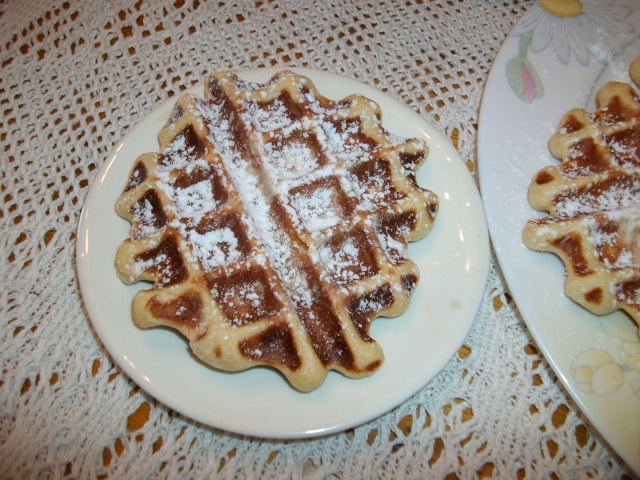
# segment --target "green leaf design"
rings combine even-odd
[[[530,103],[536,98],[542,97],[544,92],[543,85],[533,65],[526,55],[531,39],[531,33],[521,36],[519,47],[519,55],[510,59],[506,66],[507,79],[512,90],[523,101]]]

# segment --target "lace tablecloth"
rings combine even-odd
[[[617,478],[633,475],[581,415],[535,346],[493,261],[481,308],[464,345],[436,378],[406,402],[371,423],[328,437],[298,441],[268,441],[242,437],[195,423],[148,396],[124,375],[102,346],[83,307],[75,270],[75,237],[80,211],[97,171],[121,137],[158,104],[200,81],[206,73],[218,68],[245,69],[266,66],[294,66],[328,70],[375,86],[414,109],[454,143],[470,170],[475,173],[478,110],[485,80],[499,47],[532,1],[485,2],[481,1],[326,2],[252,1],[207,2],[194,0],[118,2],[107,0],[42,2],[0,1],[0,110],[2,261],[0,353],[0,478],[8,478],[458,478]]]

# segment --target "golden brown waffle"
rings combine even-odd
[[[407,242],[423,238],[433,225],[438,206],[437,196],[417,186],[414,171],[427,157],[427,146],[423,141],[398,139],[381,128],[381,112],[374,102],[357,95],[335,102],[321,96],[309,79],[290,72],[279,72],[266,84],[247,83],[228,71],[219,71],[207,78],[204,100],[187,93],[179,99],[171,117],[158,136],[162,152],[141,155],[136,161],[127,186],[117,202],[117,213],[131,222],[130,237],[121,244],[116,261],[117,273],[126,284],[149,280],[154,286],[137,292],[133,304],[133,321],[142,328],[164,325],[175,328],[187,338],[195,355],[209,365],[230,372],[261,365],[278,369],[294,387],[304,392],[318,388],[331,368],[353,378],[372,374],[384,362],[382,349],[369,335],[370,324],[378,315],[397,316],[406,309],[420,275],[415,264],[406,258]]]
[[[609,81],[598,93],[595,113],[590,114],[583,109],[573,109],[566,114],[549,143],[551,153],[562,163],[544,168],[535,176],[529,190],[529,202],[535,209],[549,212],[547,216],[529,221],[523,233],[524,243],[533,250],[553,252],[563,260],[567,269],[566,292],[569,297],[596,314],[606,314],[618,309],[626,310],[636,322],[640,324],[640,102],[635,90],[627,84]]]

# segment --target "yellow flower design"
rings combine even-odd
[[[583,13],[583,6],[581,0],[539,0],[538,2],[541,8],[550,14],[558,18],[566,18],[578,16]]]

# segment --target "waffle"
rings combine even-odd
[[[583,109],[573,109],[566,114],[549,143],[550,153],[562,162],[543,169],[536,174],[529,188],[529,202],[536,209],[548,212],[547,216],[529,221],[523,233],[524,243],[533,250],[553,252],[561,258],[567,269],[565,291],[569,297],[595,314],[607,314],[618,309],[626,310],[636,323],[640,323],[640,99],[630,85],[618,82],[609,82],[598,92],[595,113],[589,113]]]
[[[135,162],[127,184],[115,207],[119,215],[131,223],[130,234],[117,251],[116,270],[123,283],[152,282],[151,288],[138,290],[133,301],[133,321],[140,327],[169,326],[185,336],[195,356],[212,367],[226,371],[238,371],[257,366],[275,367],[299,391],[310,391],[320,386],[331,369],[354,379],[374,373],[384,361],[381,347],[369,334],[371,322],[378,316],[397,316],[406,309],[420,276],[416,265],[407,258],[407,242],[423,238],[432,227],[438,208],[438,196],[417,186],[415,172],[429,152],[423,140],[398,138],[382,129],[379,106],[357,94],[335,102],[320,95],[309,79],[285,70],[263,84],[244,81],[227,71],[216,72],[206,78],[204,99],[188,93],[180,97],[166,125],[159,133],[160,153],[144,153]]]

